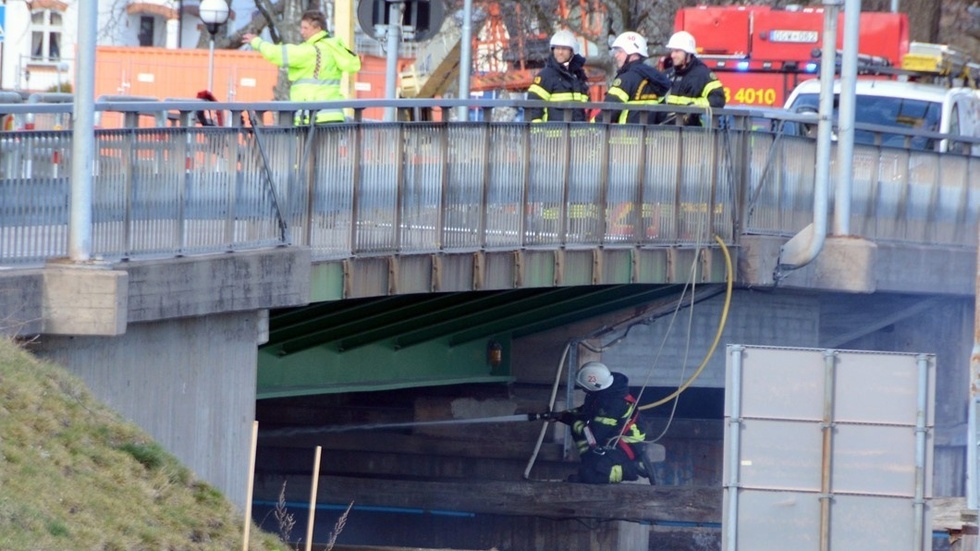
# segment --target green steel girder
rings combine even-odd
[[[397,338],[396,343],[401,346],[408,346],[434,338],[437,334],[450,334],[450,343],[458,344],[500,333],[512,333],[520,331],[530,324],[539,327],[539,331],[562,325],[657,298],[664,294],[673,293],[676,286],[666,286],[667,291],[653,291],[641,292],[634,286],[589,287],[589,292],[582,292],[581,288],[556,288],[534,299],[506,305],[498,309],[497,315],[475,319],[462,330],[450,331],[451,326],[437,326],[427,327]],[[639,299],[650,292],[654,295],[651,299]]]
[[[622,309],[636,307],[682,292],[681,285],[622,285],[531,288],[497,291],[406,295],[327,302],[300,308],[270,312],[270,340],[259,349],[258,398],[482,382],[505,382],[510,380],[509,352],[513,338],[532,334]],[[503,362],[492,365],[486,353],[492,342],[503,347]]]
[[[414,317],[419,310],[441,311],[461,301],[462,297],[453,294],[439,295],[424,295],[421,299],[409,295],[388,297],[376,299],[364,299],[345,301],[340,309],[336,303],[331,303],[332,309],[321,310],[320,314],[299,324],[292,325],[288,327],[279,327],[278,319],[274,329],[270,325],[270,340],[275,340],[280,344],[279,352],[284,355],[328,342],[334,342],[356,336],[369,331],[388,333],[399,331],[391,327]]]
[[[627,288],[645,287],[624,285],[606,288],[591,295],[576,298],[567,302],[566,312],[552,315],[535,323],[523,323],[510,331],[512,338],[522,337],[618,310],[650,302],[681,293],[683,285],[673,285],[659,286],[641,291]],[[503,326],[514,320],[496,320],[495,322],[484,327],[461,331],[452,337],[451,343],[456,344],[480,338],[486,335],[496,334],[505,331]]]
[[[451,295],[457,297],[457,303],[440,310],[434,310],[430,308],[421,308],[427,312],[412,319],[404,320],[393,326],[377,328],[343,340],[339,343],[341,350],[349,350],[374,343],[390,337],[393,331],[399,335],[394,341],[395,348],[402,348],[434,339],[440,336],[454,333],[449,329],[465,324],[469,319],[486,317],[508,304],[519,304],[535,299],[533,290],[522,289],[487,293],[460,293]],[[403,342],[404,336],[418,332],[420,328],[439,328],[435,333],[413,342]]]
[[[365,391],[371,391],[470,383],[505,383],[511,381],[508,364],[492,365],[488,362],[487,343],[477,342],[452,348],[442,339],[399,351],[384,345],[365,346],[349,352],[340,352],[329,347],[316,347],[285,357],[277,357],[260,349],[257,394],[257,399],[320,394]],[[509,342],[502,343],[506,356]]]
[[[407,347],[436,338],[442,335],[455,335],[462,331],[469,331],[490,325],[498,326],[498,330],[479,329],[478,336],[500,332],[508,332],[531,319],[547,318],[550,314],[568,307],[577,300],[584,296],[580,288],[569,287],[545,289],[523,300],[511,301],[497,300],[491,302],[495,305],[483,310],[472,310],[455,317],[446,319],[440,323],[422,326],[398,336],[394,341],[398,347]],[[455,343],[467,341],[451,339]]]

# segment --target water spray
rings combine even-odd
[[[541,413],[528,413],[500,416],[476,418],[390,423],[326,426],[269,430],[262,433],[259,437],[284,436],[303,434],[328,433],[405,428],[475,424],[537,421],[554,421],[558,419],[559,412],[545,412]]]

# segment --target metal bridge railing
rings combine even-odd
[[[186,126],[199,102],[100,104],[96,109],[179,114],[157,120],[177,121],[177,126],[101,129],[95,132],[93,256],[112,259],[229,251],[289,243],[310,246],[316,259],[531,247],[661,247],[710,242],[714,234],[735,245],[741,233],[791,236],[811,221],[815,142],[780,130],[793,116],[761,118],[758,113],[730,110],[717,115],[712,128],[574,123],[407,122],[385,123],[361,120],[311,129],[273,124],[290,120],[298,104],[213,104],[233,126]],[[973,246],[980,193],[978,158],[869,145],[855,148],[852,231],[874,240],[955,247]],[[66,255],[72,136],[70,130],[0,132],[0,265],[26,265]],[[522,108],[531,102],[426,102],[399,100],[391,103],[404,113],[466,105],[471,109]],[[382,104],[376,101],[345,102],[358,115]],[[0,106],[1,111],[30,106]]]

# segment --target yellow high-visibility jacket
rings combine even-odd
[[[348,49],[339,38],[329,36],[326,31],[320,31],[301,44],[274,44],[257,37],[250,42],[250,46],[275,65],[288,68],[288,78],[291,83],[290,100],[295,102],[345,100],[340,88],[341,79],[343,72],[354,73],[360,69],[360,58]],[[314,119],[316,123],[335,122],[343,122],[345,118],[342,108],[317,110]],[[309,113],[301,113],[296,116],[296,124],[309,124]]]

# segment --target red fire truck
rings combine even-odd
[[[799,82],[819,77],[819,56],[822,40],[824,13],[822,8],[798,8],[774,9],[768,6],[733,6],[717,7],[701,6],[680,9],[675,16],[675,31],[687,30],[695,37],[700,57],[717,75],[724,85],[727,105],[746,105],[782,107],[788,94]],[[887,12],[863,12],[860,17],[859,54],[865,59],[898,67],[909,48],[909,31],[907,14]],[[839,16],[837,43],[839,50],[843,41],[843,13]]]

